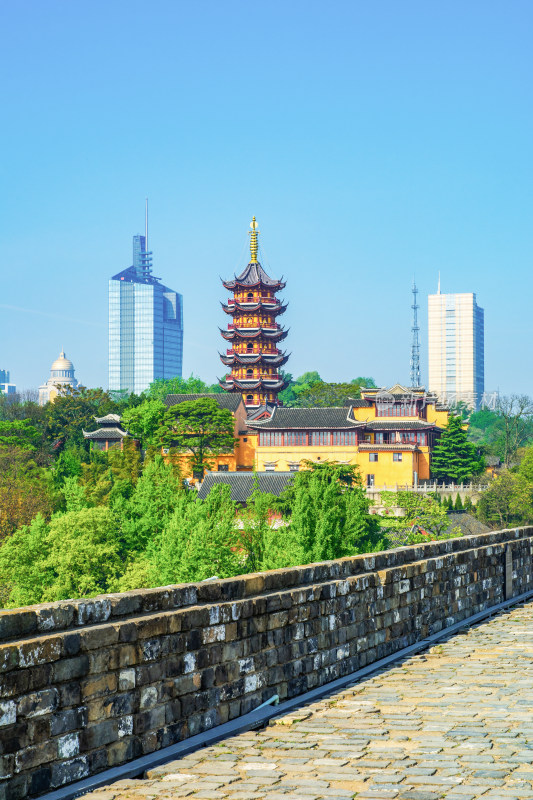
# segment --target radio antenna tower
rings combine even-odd
[[[412,311],[413,309],[412,336],[410,370],[410,382],[412,388],[417,388],[421,386],[420,365],[420,340],[419,333],[420,329],[418,323],[418,312],[419,306],[417,300],[418,291],[414,279],[412,291],[413,297]]]

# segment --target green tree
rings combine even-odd
[[[138,480],[130,499],[119,498],[112,508],[121,518],[121,537],[124,554],[145,550],[149,543],[163,531],[175,509],[182,501],[182,497],[184,493],[183,484],[178,471],[170,464],[165,462],[161,456],[157,456],[151,461],[146,463],[142,475]]]
[[[113,402],[109,394],[102,389],[88,389],[84,386],[77,389],[66,391],[45,405],[46,434],[49,441],[54,444],[60,443],[60,447],[67,443],[86,447],[86,442],[83,436],[83,430],[93,430],[95,425],[94,416],[104,416],[109,413],[117,413],[117,404]]]
[[[381,520],[381,524],[385,530],[405,538],[414,531],[419,531],[428,538],[433,539],[442,538],[446,535],[462,535],[458,527],[449,531],[450,525],[445,505],[437,502],[431,497],[417,492],[401,491],[399,492],[381,492],[381,501],[384,509]],[[398,507],[402,512],[402,516],[395,516],[395,511]]]
[[[281,568],[302,563],[303,552],[290,525],[281,519],[272,515],[278,504],[278,499],[275,495],[260,492],[257,483],[255,488],[247,502],[246,508],[239,515],[239,525],[240,529],[239,538],[242,550],[246,558],[246,572],[255,572]]]
[[[171,394],[195,394],[218,393],[223,393],[224,391],[218,383],[212,384],[207,384],[198,377],[191,374],[189,378],[176,377],[168,379],[158,379],[150,384],[146,394],[151,399],[157,399],[164,401],[167,396]]]
[[[213,465],[215,458],[219,455],[233,452],[238,440],[233,435],[235,422],[231,413],[228,409],[221,409],[213,398],[201,398],[197,400],[183,402],[168,408],[165,417],[165,433],[162,438],[162,443],[167,447],[173,447],[180,452],[189,452],[193,473],[202,475]]]
[[[32,451],[36,451],[40,445],[42,440],[42,435],[40,431],[32,425],[28,419],[22,419],[24,420],[0,421],[0,447],[15,447],[23,450]]]
[[[16,607],[30,605],[40,602],[46,588],[52,583],[54,572],[47,560],[49,548],[47,539],[48,533],[48,526],[43,516],[39,513],[30,523],[19,528],[0,548],[0,589],[4,599],[4,605],[8,607]]]
[[[450,414],[447,425],[433,450],[431,462],[432,475],[438,480],[444,480],[449,482],[462,483],[466,482],[483,471],[485,466],[483,457],[478,456],[474,445],[467,440],[467,435],[460,417]]]
[[[47,540],[48,555],[44,562],[44,569],[53,571],[53,579],[43,592],[43,601],[85,597],[107,592],[123,571],[123,564],[120,552],[120,542],[117,530],[117,523],[114,515],[108,508],[87,508],[54,516],[50,522]]]
[[[512,396],[499,398],[497,410],[503,424],[503,459],[505,466],[509,467],[515,458],[519,447],[524,445],[533,433],[532,427],[533,419],[533,400],[526,395],[510,395]]]
[[[21,526],[29,524],[33,518],[40,512],[47,518],[53,510],[53,496],[50,473],[34,459],[39,455],[31,446],[25,447],[19,447],[11,445],[2,445],[0,449],[0,542]]]
[[[478,518],[491,527],[501,529],[516,525],[530,524],[533,520],[533,488],[524,475],[520,473],[516,474],[506,470],[491,482],[490,486],[481,495],[476,509]]]
[[[458,493],[454,504],[453,507],[455,511],[463,511],[464,509],[460,494]]]
[[[282,504],[289,496],[291,505],[290,528],[296,546],[300,548],[302,563],[328,560],[383,548],[383,539],[377,519],[369,513],[369,502],[361,486],[357,468],[329,463],[320,465],[308,464],[310,468],[295,474],[293,485],[281,499]]]
[[[216,576],[220,578],[230,577],[243,572],[244,557],[239,545],[235,515],[235,504],[231,499],[231,490],[228,485],[215,486],[204,502],[200,500],[193,501],[188,493],[182,494],[174,513],[162,532],[153,542],[148,551],[148,555],[152,566],[152,578],[163,585],[182,582],[203,580]]]
[[[143,448],[152,447],[160,447],[162,439],[166,431],[165,424],[165,417],[167,410],[165,405],[161,399],[149,399],[134,407],[126,410],[122,416],[122,425],[134,438],[139,440]]]
[[[525,449],[518,471],[520,475],[522,475],[527,482],[533,485],[533,445]]]

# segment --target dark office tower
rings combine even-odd
[[[162,378],[182,377],[183,339],[183,300],[182,295],[162,284],[160,279],[152,275],[152,254],[148,247],[148,216],[146,208],[146,224],[145,235],[133,236],[133,264],[112,277],[109,282],[109,390],[125,390],[138,394],[147,389],[154,380]]]

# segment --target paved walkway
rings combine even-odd
[[[93,800],[148,800],[152,798],[212,798],[216,800],[338,800],[358,799],[449,800],[533,798],[533,603],[509,611],[345,690],[272,722],[265,729],[240,735],[148,772],[145,780],[121,781],[85,796]]]

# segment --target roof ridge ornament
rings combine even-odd
[[[253,216],[250,226],[252,229],[249,233],[250,237],[250,241],[251,263],[257,263],[258,243],[258,235],[260,232],[257,228],[256,216]]]

